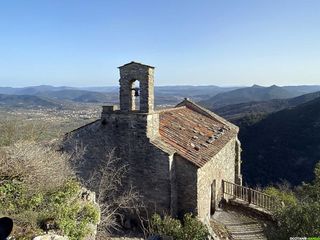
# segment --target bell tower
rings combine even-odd
[[[154,67],[134,62],[129,63],[119,67],[120,73],[120,110],[116,105],[108,106],[104,106],[101,115],[102,123],[104,126],[108,126],[109,131],[113,131],[113,135],[118,137],[120,142],[125,142],[129,139],[133,139],[132,145],[137,144],[137,138],[141,141],[153,139],[159,136],[159,113],[154,110]],[[126,152],[125,148],[123,151]]]
[[[135,62],[131,62],[119,67],[120,73],[120,111],[125,112],[131,112],[152,113],[154,109],[154,67]],[[139,83],[139,87],[135,84],[138,82]]]

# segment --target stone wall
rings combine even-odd
[[[79,172],[78,173],[83,183],[86,183],[90,179],[91,173],[99,169],[101,165],[106,158],[107,154],[111,153],[116,147],[116,143],[112,141],[115,139],[111,130],[106,127],[102,120],[98,120],[93,122],[71,132],[67,134],[63,142],[62,150],[67,152],[73,154],[75,159],[72,163]]]
[[[176,176],[177,202],[177,214],[180,218],[186,213],[190,212],[196,215],[197,213],[197,167],[195,166],[187,160],[178,155],[174,155],[174,160]]]
[[[85,152],[79,173],[84,182],[90,177],[90,173],[100,166],[108,153],[114,150],[115,156],[120,158],[122,164],[127,166],[128,171],[123,180],[124,189],[128,189],[132,186],[141,196],[141,200],[146,206],[150,214],[154,212],[170,214],[171,210],[171,205],[176,203],[171,198],[171,180],[173,176],[170,174],[172,159],[172,154],[154,145],[151,140],[158,138],[158,123],[159,119],[158,114],[148,114],[129,112],[131,113],[124,113],[120,111],[115,112],[103,113],[101,119],[93,123],[80,128],[69,134],[65,142],[65,146],[69,144],[69,148],[74,147],[74,143],[85,148]]]
[[[171,198],[170,207],[170,215],[174,217],[176,217],[178,213],[178,202],[177,183],[177,177],[176,166],[175,162],[174,155],[172,155],[171,154],[169,163],[170,165],[170,170],[169,168],[170,174],[170,187],[171,185],[170,194],[170,200]]]
[[[132,138],[126,143],[130,145],[130,152],[127,144],[119,147],[122,153],[118,155],[128,163],[129,169],[128,175],[125,181],[126,184],[131,185],[138,191],[142,201],[146,206],[150,215],[154,212],[170,214],[171,196],[170,174],[169,167],[170,156],[168,154],[156,147],[145,139],[140,138],[136,139]],[[124,149],[126,145],[128,149]]]
[[[216,185],[216,204],[218,204],[222,197],[222,188],[221,183],[223,179],[230,182],[235,182],[236,180],[235,171],[238,155],[235,150],[237,142],[237,139],[233,139],[227,143],[222,150],[201,168],[198,169],[197,195],[198,217],[203,220],[210,218],[211,196],[211,185],[215,179]]]
[[[147,113],[132,112],[124,113],[121,111],[117,110],[112,112],[102,112],[101,118],[105,126],[108,130],[113,132],[112,135],[120,137],[122,142],[124,141],[128,134],[135,136],[140,136],[144,138],[148,138],[151,139],[155,138],[159,136],[159,113],[153,113],[145,114]]]
[[[170,178],[170,154],[155,146],[151,142],[151,140],[157,138],[159,134],[159,115],[154,113],[152,114],[137,113],[133,112],[125,113],[121,111],[107,114],[102,114],[102,119],[105,128],[109,129],[113,136],[112,141],[116,144],[117,154],[128,167],[129,172],[125,182],[128,186],[132,185],[140,194],[145,204],[148,204],[148,208],[150,212],[155,211],[162,213],[164,212],[168,213],[171,203],[170,195],[171,191]]]

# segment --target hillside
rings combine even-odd
[[[37,108],[41,107],[50,108],[59,108],[63,105],[60,102],[49,99],[36,96],[24,95],[14,95],[0,94],[0,105],[1,107],[12,108],[22,107],[23,108]]]
[[[295,92],[302,94],[306,94],[318,91],[320,91],[320,85],[301,85],[297,86],[283,86],[284,89],[288,91]]]
[[[265,115],[288,108],[291,108],[296,106],[307,102],[320,97],[320,90],[319,92],[311,93],[300,96],[294,98],[284,99],[274,99],[267,101],[255,102],[241,103],[237,104],[229,105],[216,109],[210,109],[212,110],[220,115],[237,124],[239,124],[242,118],[246,116],[247,117],[250,115]]]
[[[105,93],[88,91],[75,89],[65,89],[67,90],[48,91],[40,92],[35,95],[37,96],[46,97],[48,98],[64,100],[69,100],[77,102],[97,103],[98,102],[102,103],[107,102],[113,102],[117,101],[117,93]]]
[[[302,181],[310,181],[313,177],[313,170],[316,163],[320,161],[320,97],[309,102],[299,105],[294,108],[284,110],[271,114],[263,120],[249,127],[244,131],[240,131],[240,139],[242,143],[243,153],[243,170],[244,178],[248,184],[260,184],[265,185],[283,180],[286,180],[295,185],[299,184]]]
[[[255,86],[238,89],[224,93],[220,93],[206,100],[199,102],[203,105],[211,109],[216,109],[227,105],[243,103],[250,102],[265,101],[273,99],[283,99],[295,97],[300,95],[299,93],[288,91],[281,87],[274,85],[269,87],[265,87],[254,85]]]

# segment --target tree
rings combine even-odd
[[[65,143],[65,147],[72,152],[71,156],[72,156],[71,160],[73,168],[82,184],[92,191],[96,192],[97,199],[101,212],[101,219],[98,228],[98,232],[101,238],[108,235],[113,230],[120,230],[120,224],[123,220],[125,211],[138,212],[139,193],[131,186],[124,186],[123,182],[128,170],[128,166],[121,161],[121,159],[116,156],[115,149],[108,148],[108,143],[104,141],[100,141],[99,149],[105,154],[101,156],[98,154],[94,158],[94,160],[88,158],[88,154],[92,157],[90,153],[87,153],[87,147],[81,142],[70,140]]]

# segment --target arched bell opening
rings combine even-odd
[[[141,107],[140,106],[141,101],[140,100],[140,95],[141,97],[140,90],[140,81],[138,80],[133,80],[131,84],[131,94],[132,110],[135,111],[140,111]]]

